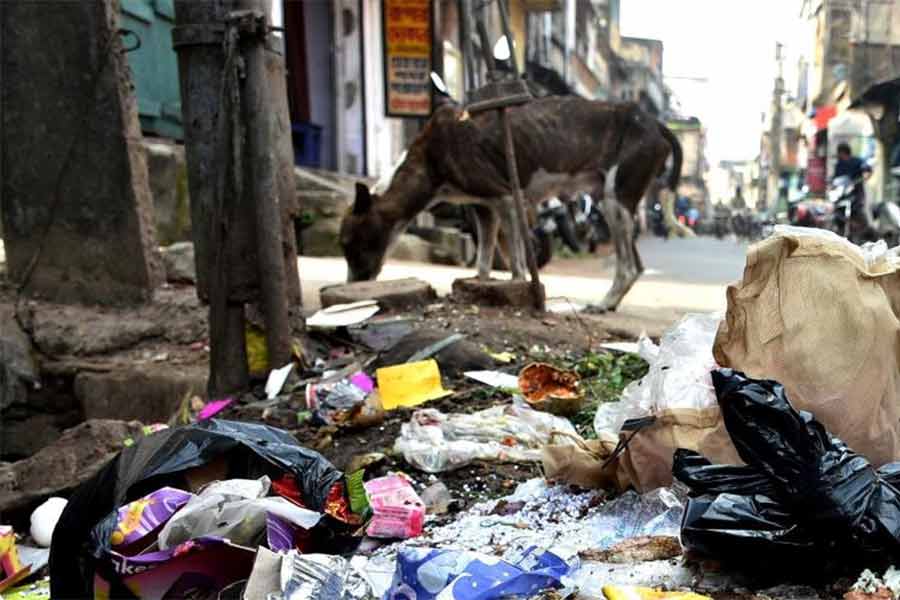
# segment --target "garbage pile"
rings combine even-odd
[[[148,428],[65,501],[55,499],[35,512],[31,533],[36,544],[49,545],[49,580],[30,584],[58,598],[236,598],[278,600],[491,600],[538,597],[608,599],[704,600],[724,591],[770,598],[834,598],[834,591],[793,585],[851,573],[840,593],[850,600],[900,597],[900,575],[890,564],[900,553],[900,314],[899,261],[882,249],[860,249],[817,233],[782,230],[750,249],[743,281],[730,287],[725,315],[686,315],[655,343],[643,336],[636,344],[612,346],[590,356],[591,366],[535,351],[521,356],[477,348],[458,333],[440,331],[412,341],[408,319],[386,319],[361,328],[379,309],[369,302],[324,311],[311,321],[319,329],[343,328],[377,354],[335,352],[311,370],[288,365],[270,371],[264,390],[255,400],[228,398],[187,406],[182,426]],[[0,595],[40,570],[41,556],[0,527]],[[452,483],[476,466],[496,475],[521,467],[520,476],[504,482],[503,491],[467,504]],[[262,407],[264,416],[281,412],[318,435],[301,443],[282,428],[219,418],[247,405]],[[337,432],[352,432],[355,454],[338,469],[321,454],[337,447]],[[625,380],[620,369],[595,370],[627,354],[641,356],[643,370]],[[456,401],[463,386],[476,386],[489,401],[472,407]],[[384,433],[388,443],[373,444],[363,432]]]

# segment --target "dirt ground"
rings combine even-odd
[[[227,414],[228,418],[259,420],[291,430],[301,443],[319,451],[341,469],[346,469],[353,459],[369,453],[385,455],[370,469],[373,474],[402,470],[424,488],[439,479],[448,487],[461,508],[480,500],[509,494],[519,482],[541,475],[538,464],[478,463],[450,472],[433,475],[417,471],[393,454],[393,446],[402,424],[408,422],[414,409],[402,408],[386,412],[383,423],[365,428],[322,426],[313,424],[311,419],[297,425],[297,413],[304,411],[304,399],[296,392],[289,402],[269,410],[239,406]],[[515,374],[526,364],[534,360],[560,359],[584,354],[610,338],[603,326],[589,317],[548,315],[537,318],[526,312],[458,305],[445,301],[402,316],[414,319],[413,327],[418,330],[465,334],[465,340],[490,353],[508,352],[515,356],[509,364],[497,363],[494,369]],[[455,391],[453,395],[422,405],[448,413],[469,413],[512,401],[508,394],[464,377],[460,370],[448,370],[441,366],[444,388]],[[322,335],[311,331],[312,344],[330,347],[330,351],[346,352],[363,361],[376,357],[376,353],[360,345],[342,344],[346,339],[337,334]]]

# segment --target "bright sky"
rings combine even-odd
[[[796,64],[798,53],[812,42],[805,37],[800,18],[801,0],[621,0],[620,28],[622,35],[660,39],[664,42],[663,67],[665,76],[708,78],[708,83],[667,78],[666,82],[675,92],[685,114],[702,119],[708,131],[707,158],[712,166],[722,159],[750,159],[758,155],[762,113],[771,101],[776,71],[775,54],[776,40],[786,45],[785,73],[787,77]]]

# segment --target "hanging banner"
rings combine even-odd
[[[431,0],[383,0],[383,32],[385,99],[386,115],[393,117],[426,117],[430,115],[432,106],[431,84],[430,75],[432,71],[432,19]]]

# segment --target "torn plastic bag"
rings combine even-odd
[[[754,380],[728,369],[719,369],[712,376],[727,428],[747,467],[722,467],[710,465],[691,453],[676,453],[674,475],[692,488],[695,497],[690,498],[682,525],[682,541],[687,549],[719,558],[783,557],[788,552],[794,559],[829,550],[850,557],[870,552],[900,552],[900,491],[879,475],[866,459],[851,451],[840,439],[833,437],[808,413],[795,410],[790,404],[781,385],[772,381]],[[898,469],[891,465],[884,472],[894,475]]]
[[[164,430],[142,438],[122,451],[93,477],[76,489],[60,519],[52,542],[50,564],[52,596],[61,598],[92,597],[91,582],[101,556],[109,550],[109,540],[116,526],[117,508],[165,486],[188,490],[191,470],[219,465],[225,475],[219,479],[271,477],[274,481],[287,473],[295,476],[305,505],[311,510],[323,511],[331,488],[342,479],[342,474],[318,453],[303,447],[288,432],[264,425],[214,419],[182,427]]]
[[[475,460],[525,462],[539,462],[542,456],[541,447],[549,443],[555,434],[578,437],[570,421],[526,406],[520,402],[510,405],[500,405],[470,414],[445,414],[435,409],[419,409],[414,412],[409,422],[401,425],[401,433],[395,442],[394,450],[409,464],[425,472],[436,473],[460,468]]]
[[[696,452],[681,449],[675,452],[673,474],[675,479],[687,485],[692,493],[686,504],[681,529],[682,546],[690,550],[710,557],[749,558],[760,556],[790,558],[796,553],[811,553],[815,548],[815,542],[811,535],[799,525],[792,513],[781,503],[773,499],[777,489],[765,474],[746,466],[714,465]]]
[[[711,348],[721,319],[717,314],[689,314],[665,332],[658,347],[645,337],[639,342],[639,353],[650,365],[644,378],[627,385],[619,402],[600,404],[595,415],[594,426],[599,438],[609,434],[618,436],[622,442],[627,442],[627,449],[617,460],[618,480],[627,482],[643,493],[672,483],[672,455],[679,448],[698,450],[718,463],[737,463],[739,458],[726,431],[710,378],[710,370],[716,367]],[[652,418],[638,430],[627,430],[626,423]]]
[[[501,598],[528,598],[536,596],[543,590],[562,587],[561,579],[569,573],[570,567],[564,560],[552,552],[532,547],[526,550],[515,560],[507,561],[474,552],[423,548],[404,548],[398,553],[396,570],[392,584],[385,596],[385,600],[405,600],[412,598],[419,600],[497,600]]]
[[[714,465],[706,458],[693,450],[679,449],[674,453],[673,468],[673,475],[675,479],[687,485],[694,494],[747,493],[775,496],[776,489],[767,476],[752,468],[744,466],[726,465]]]

